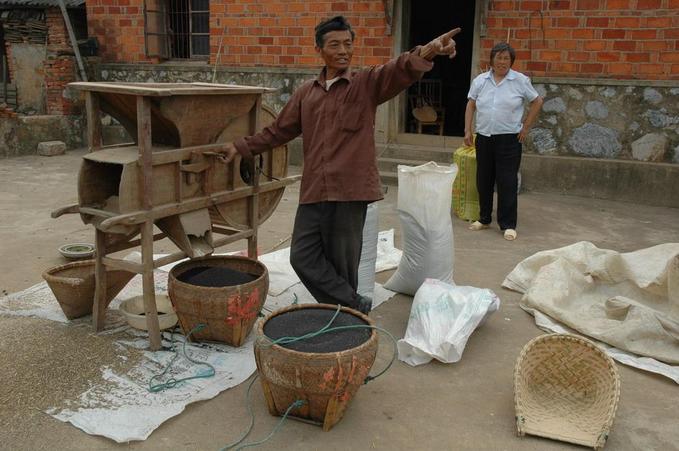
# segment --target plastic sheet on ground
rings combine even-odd
[[[679,383],[679,243],[667,243],[628,253],[596,248],[591,242],[579,242],[562,248],[540,252],[519,263],[503,282],[503,287],[524,293],[520,304],[523,309],[535,315],[537,325],[552,332],[566,328],[604,343],[609,355],[624,364],[665,375]]]
[[[160,373],[175,354],[169,351],[144,352],[144,360],[125,374],[117,374],[105,367],[101,369],[105,385],[93,385],[77,399],[65,400],[70,407],[62,410],[50,409],[47,413],[62,421],[71,423],[89,434],[105,436],[117,442],[144,440],[166,420],[181,413],[189,403],[213,398],[222,391],[240,384],[252,375],[256,369],[253,349],[254,341],[252,333],[245,344],[238,348],[220,344],[186,344],[187,353],[192,359],[210,362],[216,369],[216,376],[183,382],[171,389],[155,393],[148,392],[149,381],[153,375]],[[269,267],[272,290],[266,300],[263,313],[267,313],[294,303],[315,303],[314,299],[295,275],[288,263],[289,249],[284,249],[259,257]],[[35,317],[68,323],[46,282],[41,282],[20,292],[0,298],[0,314]],[[131,346],[143,349],[148,348],[148,337],[146,333],[128,327],[116,309],[124,299],[142,294],[142,276],[135,276],[110,304],[107,314],[106,334],[120,334],[122,338],[117,341],[121,346]],[[383,270],[395,268],[400,258],[400,250],[393,248],[393,229],[379,234],[382,247],[378,246],[377,267]],[[177,379],[200,374],[203,368],[188,361],[182,354],[180,345],[175,344],[180,354],[163,380],[173,377]],[[156,292],[166,292],[168,272],[173,265],[168,265],[153,272]],[[375,284],[373,308],[393,297],[395,293],[385,289],[379,284]],[[163,346],[170,346],[170,334],[166,331],[163,335]],[[131,252],[126,259],[139,260],[139,252]],[[175,334],[174,341],[182,340],[181,335]]]

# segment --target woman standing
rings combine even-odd
[[[471,224],[469,228],[475,231],[488,228],[492,218],[493,196],[495,183],[498,192],[497,221],[504,234],[504,238],[511,241],[516,239],[518,175],[522,151],[522,145],[544,101],[533,87],[528,77],[521,73],[510,69],[515,60],[515,50],[506,43],[499,43],[492,48],[490,55],[490,70],[476,77],[471,84],[465,115],[465,130],[464,143],[468,146],[473,145],[472,130],[472,122],[476,111],[476,132],[477,188],[479,195],[480,219]],[[524,104],[526,100],[530,105],[527,116],[523,122]]]

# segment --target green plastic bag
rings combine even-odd
[[[475,221],[479,219],[480,215],[478,194],[476,182],[476,173],[477,167],[475,146],[464,146],[457,149],[454,153],[453,161],[458,166],[459,170],[458,174],[453,183],[452,193],[453,197],[452,206],[455,213],[459,218],[469,221]]]

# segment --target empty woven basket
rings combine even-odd
[[[515,366],[514,379],[515,407],[518,433],[521,437],[526,434],[536,435],[600,449],[604,447],[615,416],[620,392],[620,381],[614,361],[590,340],[567,334],[551,334],[537,337],[524,346]]]

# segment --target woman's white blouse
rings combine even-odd
[[[500,83],[496,84],[491,70],[479,75],[473,80],[467,97],[476,102],[476,132],[485,136],[504,134],[519,133],[522,127],[522,122],[524,111],[524,101],[531,102],[537,98],[538,94],[532,85],[529,78],[521,73],[511,69]]]

